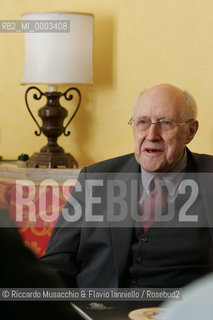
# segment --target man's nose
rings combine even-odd
[[[154,140],[159,140],[161,135],[160,129],[157,123],[151,123],[150,126],[147,131],[147,137],[148,139],[153,141]]]

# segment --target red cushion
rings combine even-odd
[[[19,184],[12,186],[10,204],[10,212],[11,216],[19,228],[23,241],[35,254],[38,257],[44,254],[47,244],[49,240],[55,224],[61,211],[64,206],[71,191],[71,186],[62,187],[57,185],[53,186],[43,186],[39,185],[25,186]],[[30,212],[32,216],[28,216]]]

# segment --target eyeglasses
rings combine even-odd
[[[185,121],[181,123],[178,123],[174,121],[165,119],[162,119],[156,122],[151,122],[151,120],[147,118],[135,119],[131,118],[128,123],[128,124],[132,126],[134,125],[138,131],[144,131],[148,129],[151,125],[152,124],[156,124],[156,126],[164,131],[168,131],[173,129],[178,126],[182,126],[189,122],[194,121],[194,119],[190,119]]]

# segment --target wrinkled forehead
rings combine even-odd
[[[135,105],[133,112],[133,116],[136,118],[145,116],[150,118],[154,117],[159,118],[169,118],[178,120],[182,118],[185,104],[185,101],[183,96],[183,92],[180,90],[173,90],[159,89],[155,88],[149,90],[142,93]]]

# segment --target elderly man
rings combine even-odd
[[[57,223],[47,248],[46,254],[40,259],[50,265],[59,272],[70,287],[169,287],[181,287],[212,270],[212,245],[211,220],[209,223],[209,214],[212,209],[212,197],[208,194],[211,184],[211,179],[206,182],[198,177],[197,173],[212,172],[213,166],[213,156],[191,153],[186,146],[194,137],[198,129],[198,122],[196,118],[196,103],[190,94],[174,86],[167,84],[160,84],[141,93],[137,99],[133,109],[132,117],[128,124],[132,124],[135,144],[135,153],[122,156],[104,161],[85,168],[81,172],[77,183]],[[96,225],[89,225],[89,221],[98,221]],[[109,184],[104,188],[106,179]]]

